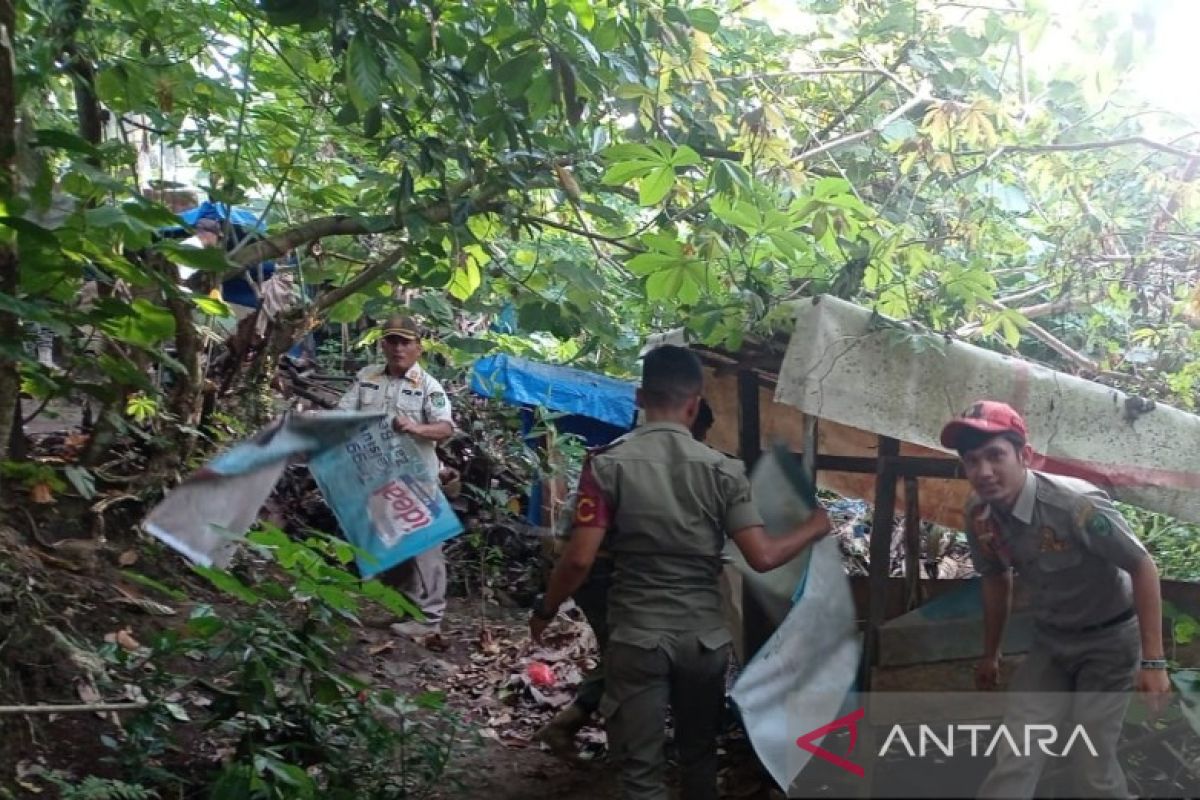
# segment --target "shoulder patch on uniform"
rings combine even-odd
[[[1089,503],[1081,508],[1077,518],[1078,525],[1090,535],[1100,537],[1112,534],[1113,526],[1107,515]]]
[[[443,392],[431,392],[429,395],[431,406],[436,409],[444,408],[447,404],[447,395]]]

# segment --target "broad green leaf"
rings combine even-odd
[[[257,604],[261,599],[258,594],[244,584],[231,573],[220,569],[198,566],[193,566],[193,570],[210,581],[214,586],[241,601],[251,605]]]
[[[233,312],[227,304],[221,300],[216,298],[191,295],[190,298],[199,311],[209,316],[220,317],[225,318],[233,316]]]
[[[671,161],[673,166],[680,167],[701,164],[702,160],[699,154],[692,148],[686,145],[682,145],[676,149]]]
[[[222,273],[230,268],[225,252],[218,248],[205,248],[185,246],[174,240],[163,240],[157,244],[157,249],[161,250],[174,262],[206,272]]]
[[[694,28],[710,35],[715,33],[719,30],[721,22],[718,13],[712,9],[702,8],[688,10],[686,14],[689,22]]]
[[[660,167],[655,163],[643,161],[629,161],[615,164],[608,168],[601,179],[605,185],[614,186],[624,185],[631,180],[644,176],[652,170]]]
[[[639,201],[641,205],[646,206],[655,205],[664,199],[674,186],[675,180],[674,168],[669,165],[656,168],[643,178],[639,188]]]
[[[100,152],[95,146],[74,133],[56,129],[41,129],[36,131],[33,146],[66,150],[92,158],[100,158]]]
[[[104,331],[116,339],[143,347],[151,347],[173,337],[175,330],[175,320],[170,311],[143,299],[135,299],[128,307],[125,315],[104,321],[100,326]]]
[[[482,282],[481,272],[475,260],[468,258],[464,264],[455,268],[450,281],[446,288],[453,297],[461,301],[467,300],[478,290]]]
[[[378,104],[385,85],[385,81],[383,69],[375,50],[375,46],[366,35],[360,32],[351,41],[346,53],[346,82],[352,102],[361,114]]]
[[[625,262],[628,269],[638,275],[647,275],[681,263],[682,259],[678,256],[652,252],[639,254]]]
[[[618,85],[614,91],[615,96],[619,98],[628,100],[646,97],[653,97],[653,93],[651,89],[641,84],[629,83]]]
[[[410,52],[404,49],[394,48],[387,52],[389,59],[394,66],[402,81],[410,87],[418,90],[422,88],[421,71],[420,65]]]
[[[616,144],[606,148],[601,152],[604,158],[611,161],[622,161],[637,160],[660,164],[669,163],[662,158],[661,152],[642,144]]]
[[[357,293],[346,298],[335,305],[328,313],[328,320],[336,324],[355,322],[362,318],[364,306],[370,297],[363,293]]]

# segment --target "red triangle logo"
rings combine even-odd
[[[858,737],[857,722],[863,718],[865,712],[862,707],[852,712],[825,725],[811,731],[799,737],[796,741],[797,746],[813,755],[823,759],[832,764],[859,777],[864,777],[864,768],[837,754],[833,753],[814,743],[815,740],[820,739],[829,733],[840,728],[850,728],[850,741],[848,753],[853,751]]]

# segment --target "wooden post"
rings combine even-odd
[[[896,474],[893,460],[899,453],[899,441],[893,438],[880,436],[878,440],[878,457],[875,492],[875,503],[869,549],[869,592],[868,615],[860,677],[860,686],[864,692],[870,688],[871,669],[878,657],[878,630],[886,617],[887,590],[890,568],[890,555],[894,521],[896,493]]]
[[[904,480],[905,494],[905,561],[906,609],[911,610],[921,604],[921,565],[920,554],[921,546],[920,527],[919,482],[916,476],[906,476]]]
[[[760,383],[758,376],[753,370],[741,370],[738,374],[738,409],[739,455],[749,470],[761,455]],[[767,640],[773,632],[768,622],[766,613],[753,593],[743,581],[742,602],[743,649],[746,664]]]

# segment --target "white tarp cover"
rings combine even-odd
[[[939,433],[945,422],[981,398],[1005,401],[1025,415],[1040,469],[1086,479],[1106,489],[1117,499],[1190,522],[1200,522],[1200,474],[1196,454],[1200,445],[1200,418],[1160,403],[1153,410],[1132,417],[1126,409],[1126,393],[1034,364],[929,333],[920,333],[874,315],[868,310],[826,295],[796,304],[796,325],[780,372],[775,399],[821,418],[926,447],[939,448]]]
[[[849,581],[843,568],[837,538],[827,537],[809,548],[798,598],[781,625],[740,674],[730,694],[742,716],[750,741],[764,766],[783,790],[791,786],[812,755],[795,744],[798,738],[834,720],[854,682],[859,662],[860,648]]]
[[[811,755],[796,745],[796,738],[831,721],[855,679],[859,656],[854,604],[848,579],[842,566],[839,546],[835,537],[827,537],[775,570],[760,574],[751,569],[735,546],[730,548],[731,560],[747,589],[753,593],[775,632],[740,674],[731,694],[740,711],[751,743],[760,759],[782,789],[790,786]],[[752,495],[769,535],[784,535],[812,514],[812,487],[799,485],[804,481],[794,472],[801,467],[784,450],[770,448],[758,460],[751,474]],[[733,620],[736,630],[741,620]]]

